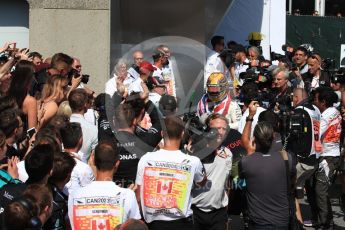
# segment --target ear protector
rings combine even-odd
[[[33,211],[34,209],[34,207],[31,201],[27,199],[22,197],[22,198],[17,199],[16,202],[20,203],[28,212],[30,215],[30,219],[27,224],[27,228],[26,229],[34,230],[37,229],[41,229],[42,225],[42,223],[38,216],[34,215]]]

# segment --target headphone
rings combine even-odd
[[[15,201],[21,204],[28,212],[30,215],[30,219],[27,224],[26,230],[36,230],[41,229],[42,225],[42,223],[38,216],[34,215],[34,212],[33,214],[34,207],[31,201],[23,197],[22,197]]]

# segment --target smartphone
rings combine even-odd
[[[35,127],[31,128],[27,130],[27,135],[30,140],[32,137],[36,132],[36,131]]]

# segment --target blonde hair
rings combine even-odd
[[[43,101],[49,98],[53,98],[54,100],[57,98],[63,98],[64,96],[64,91],[63,87],[68,84],[67,83],[68,79],[59,75],[52,75],[47,78],[47,81],[45,85],[44,86],[42,93],[42,98],[41,96],[42,101]]]
[[[57,115],[64,115],[70,117],[72,113],[72,111],[68,101],[63,101],[59,106],[58,108]]]

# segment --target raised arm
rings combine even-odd
[[[243,147],[246,149],[248,155],[249,155],[255,152],[255,147],[253,144],[251,138],[250,140],[252,125],[252,123],[254,115],[256,114],[257,108],[259,105],[257,101],[253,101],[249,104],[248,108],[249,110],[249,114],[247,118],[246,117],[246,122],[244,128],[241,139]]]

